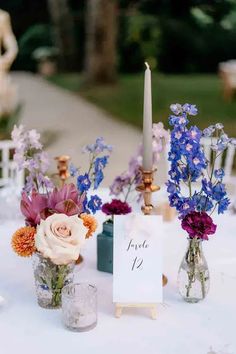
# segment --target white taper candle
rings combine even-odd
[[[144,86],[144,95],[143,118],[143,169],[147,171],[149,171],[153,169],[153,165],[152,142],[152,100],[151,77],[151,71],[149,67],[148,63],[145,62],[146,67],[147,67],[145,71]]]

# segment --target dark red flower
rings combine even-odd
[[[113,199],[112,202],[103,204],[102,209],[103,212],[107,215],[124,215],[130,213],[132,210],[128,203],[122,201],[117,199]]]
[[[186,215],[182,221],[182,225],[181,223],[183,229],[188,232],[190,238],[194,238],[195,237],[199,239],[206,240],[208,240],[208,235],[211,235],[215,233],[216,229],[217,226],[214,224],[212,219],[207,213],[203,212],[198,212],[194,211]]]

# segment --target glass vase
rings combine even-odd
[[[56,309],[61,307],[61,296],[62,288],[73,281],[73,272],[75,264],[74,262],[67,265],[57,265],[53,263],[50,259],[44,257],[38,253],[33,254],[33,265],[35,282],[37,299],[39,306],[49,309]]]
[[[209,272],[208,266],[204,255],[202,249],[202,241],[198,239],[194,238],[189,240],[188,247],[184,257],[181,263],[178,274],[178,285],[179,291],[181,295],[185,301],[191,303],[195,303],[205,298],[209,290],[210,283]]]

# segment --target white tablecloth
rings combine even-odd
[[[10,245],[11,234],[23,223],[19,221],[1,223],[0,229],[0,295],[4,296],[8,302],[0,308],[0,354],[40,354],[44,353],[67,354],[101,354],[201,354],[232,354],[236,352],[236,215],[228,214],[221,217],[214,217],[219,226],[216,235],[212,236],[210,242],[204,242],[204,249],[211,273],[211,285],[209,295],[204,301],[197,304],[184,303],[178,294],[176,282],[178,268],[185,251],[187,243],[185,234],[180,228],[178,220],[165,224],[164,249],[164,272],[168,277],[168,284],[164,289],[164,304],[158,307],[158,318],[155,322],[149,318],[148,312],[144,309],[127,309],[119,320],[114,317],[114,307],[112,301],[112,275],[96,271],[96,237],[89,239],[82,253],[85,259],[83,266],[76,274],[77,281],[88,281],[96,284],[98,288],[98,325],[93,331],[82,333],[74,333],[65,329],[61,322],[61,310],[44,310],[37,305],[34,290],[34,283],[31,260],[21,258],[14,254]]]

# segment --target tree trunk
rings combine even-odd
[[[76,58],[77,50],[75,38],[73,18],[67,0],[48,0],[48,5],[49,11],[53,25],[54,30],[55,42],[57,47],[59,51],[59,55],[58,59],[59,63],[59,68],[62,70],[74,70],[76,67]]]
[[[87,0],[86,39],[86,52],[85,67],[86,81],[89,83],[113,83],[116,79],[116,45],[117,23],[117,5],[115,0]]]

